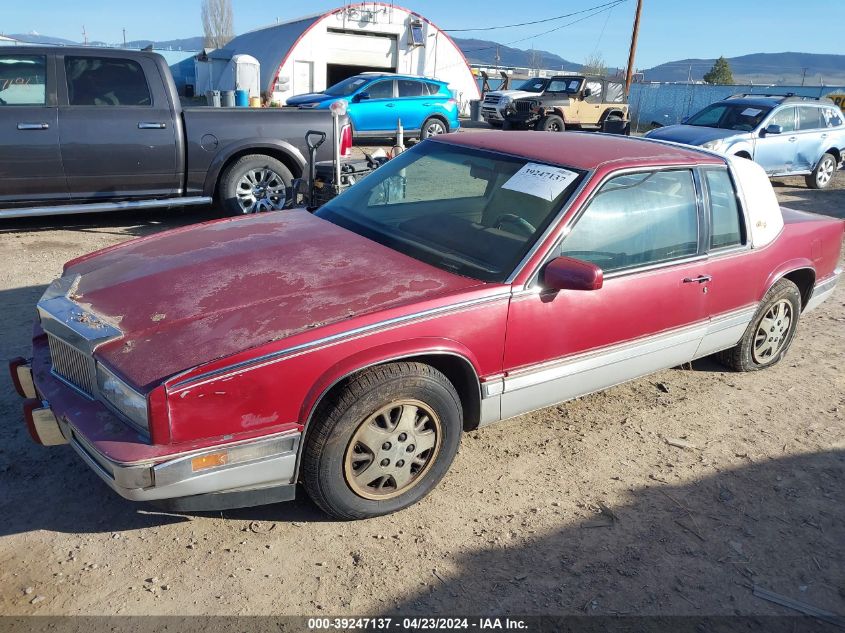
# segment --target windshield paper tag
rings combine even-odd
[[[741,112],[742,117],[743,116],[754,117],[758,115],[762,112],[762,110],[753,108],[746,108],[745,110]]]
[[[533,163],[527,163],[504,184],[501,188],[528,194],[549,201],[553,201],[578,177],[577,173],[562,168]]]

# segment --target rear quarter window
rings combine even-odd
[[[69,104],[73,106],[152,106],[152,101],[150,91],[141,65],[134,60],[108,57],[68,56],[64,60]]]

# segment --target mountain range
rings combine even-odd
[[[845,85],[845,55],[786,52],[782,53],[758,53],[728,58],[736,83],[797,85],[803,82],[807,85]],[[494,41],[468,38],[453,38],[471,63],[494,66],[540,68],[551,70],[579,71],[583,65],[550,52],[541,50],[524,50],[503,45]],[[649,69],[639,70],[647,81],[671,82],[700,81],[713,65],[716,59],[682,59],[661,64]],[[135,40],[126,43],[129,48],[141,48],[151,45],[159,49],[184,50],[201,50],[204,38],[197,36],[188,38],[163,41],[145,40]],[[12,38],[35,43],[66,45],[79,44],[70,40],[37,34],[9,34]],[[92,45],[107,46],[101,42],[88,42]]]

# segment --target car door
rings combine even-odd
[[[10,203],[35,203],[49,201],[65,201],[69,196],[60,154],[54,64],[52,56],[41,54],[27,54],[23,48],[20,53],[0,55],[0,208]]]
[[[700,169],[700,180],[703,186],[707,223],[706,239],[708,252],[707,273],[711,278],[707,285],[706,306],[710,321],[707,332],[696,356],[702,357],[733,346],[742,336],[757,309],[758,291],[765,283],[763,276],[769,274],[769,268],[758,266],[750,259],[758,255],[750,250],[749,233],[742,207],[742,202],[731,174],[727,168],[714,166]]]
[[[114,198],[135,198],[165,197],[180,191],[177,143],[173,112],[157,67],[151,58],[128,58],[93,54],[60,56],[58,64],[62,79],[60,83],[59,114],[61,152],[71,196],[76,199],[95,200]]]
[[[398,95],[396,113],[401,120],[404,128],[408,130],[419,130],[422,126],[423,121],[436,110],[436,102],[438,98],[430,95],[427,85],[422,81],[410,79],[397,79],[397,87]]]
[[[770,174],[788,173],[796,169],[797,142],[796,125],[796,108],[792,106],[786,106],[773,112],[769,119],[761,124],[760,130],[754,143],[754,160],[763,167],[766,172]],[[777,134],[768,133],[765,129],[773,125],[781,126],[781,133]]]
[[[604,98],[604,81],[598,78],[587,78],[584,85],[585,93],[589,89],[589,95],[585,94],[583,100],[580,105],[580,120],[583,125],[596,125],[602,113],[602,105]]]
[[[547,291],[532,289],[514,294],[510,305],[504,360],[506,375],[501,407],[504,418],[610,386],[638,376],[693,359],[707,328],[706,295],[709,282],[700,237],[703,233],[700,204],[693,173],[689,168],[627,173],[609,177],[589,201],[560,245],[553,249],[552,256],[560,255],[591,262],[605,270],[603,288],[591,291]]]
[[[376,81],[368,85],[356,95],[355,103],[350,110],[354,131],[359,132],[372,133],[376,132],[395,131],[397,127],[398,112],[397,107],[397,99],[395,95],[395,82],[392,78]]]
[[[812,105],[798,105],[798,114],[797,147],[795,166],[795,171],[812,171],[827,148],[827,142],[828,134],[826,121],[824,117],[822,108]]]

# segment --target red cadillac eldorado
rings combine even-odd
[[[800,316],[830,296],[837,281],[843,221],[780,208],[765,172],[753,162],[659,142],[604,135],[487,132],[439,136],[403,153],[314,213],[298,210],[210,222],[131,241],[70,261],[39,302],[31,360],[17,359],[10,365],[32,438],[44,445],[68,443],[109,486],[127,499],[160,502],[175,510],[213,509],[290,500],[299,482],[324,511],[345,520],[392,513],[421,499],[445,476],[463,432],[712,354],[734,370],[753,371],[778,363],[792,342]]]

